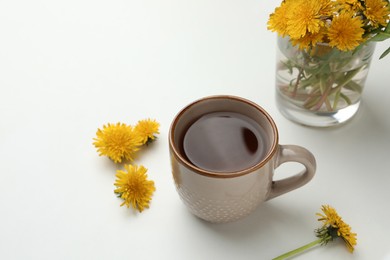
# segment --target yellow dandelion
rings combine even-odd
[[[318,33],[307,33],[305,36],[298,39],[291,39],[291,42],[293,46],[298,46],[299,49],[308,49],[312,47],[316,46],[316,44],[323,42],[324,33],[320,32]]]
[[[358,46],[362,42],[363,38],[364,29],[362,27],[363,25],[361,19],[357,17],[352,17],[350,13],[345,12],[334,18],[328,30],[329,45],[332,47],[336,47],[340,50],[344,51],[348,51],[352,50]]]
[[[348,224],[346,224],[338,214],[334,208],[328,205],[323,205],[321,209],[322,209],[323,214],[319,213],[316,214],[320,217],[318,220],[323,222],[323,227],[317,230],[317,235],[321,238],[323,238],[325,243],[335,238],[339,237],[343,239],[349,251],[352,252],[354,251],[354,246],[357,244],[356,233],[352,233],[351,228]]]
[[[319,12],[321,16],[321,19],[326,19],[334,13],[335,9],[335,5],[333,0],[318,0],[321,4],[321,8]]]
[[[132,161],[135,153],[139,148],[142,144],[141,138],[133,131],[133,127],[122,123],[113,124],[107,123],[109,124],[103,126],[103,129],[98,129],[96,134],[96,138],[92,138],[95,142],[93,143],[99,153],[100,156],[104,155],[107,156],[116,163],[120,163],[124,160]]]
[[[142,120],[138,121],[137,125],[135,126],[134,131],[139,135],[142,140],[142,144],[148,143],[152,141],[156,138],[155,134],[159,134],[159,128],[160,124],[154,120],[148,119],[144,120]]]
[[[339,9],[344,11],[351,12],[361,12],[363,9],[363,7],[359,0],[339,0],[337,1]]]
[[[282,37],[286,36],[287,32],[287,18],[286,18],[288,10],[290,9],[289,4],[292,1],[283,1],[279,7],[275,8],[275,12],[270,15],[267,25],[268,25],[268,30],[270,30],[274,32],[276,32]]]
[[[124,165],[126,170],[127,171],[117,170],[116,176],[117,178],[114,184],[117,188],[114,192],[121,198],[125,201],[120,206],[126,205],[128,209],[131,205],[135,209],[141,212],[146,208],[149,208],[149,204],[152,196],[155,190],[155,186],[153,181],[147,179],[148,177],[146,173],[147,169],[143,166]]]
[[[321,28],[325,26],[324,22],[321,18],[327,11],[330,6],[328,3],[330,1],[306,0],[292,0],[287,15],[287,27],[286,29],[289,36],[294,39],[298,39],[305,36],[308,32],[314,34],[319,32]],[[326,5],[323,4],[326,3]]]
[[[390,19],[389,14],[390,16],[390,10],[388,6],[388,2],[383,0],[365,0],[365,5],[366,9],[364,10],[364,14],[367,18],[372,26],[375,28],[379,27],[380,25],[385,26],[386,26],[389,19]]]
[[[311,248],[320,244],[325,245],[329,242],[337,238],[342,238],[344,241],[349,251],[353,253],[355,244],[356,245],[357,238],[356,240],[357,233],[352,233],[350,226],[344,222],[338,214],[335,209],[328,205],[323,205],[321,209],[323,213],[319,213],[315,214],[320,217],[318,220],[323,222],[323,226],[316,230],[316,235],[318,239],[312,242],[293,250],[283,254],[273,259],[274,260],[281,260],[286,259],[293,256],[301,253]]]

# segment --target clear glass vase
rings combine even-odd
[[[295,122],[305,125],[319,127],[325,127],[338,125],[347,121],[355,115],[359,107],[362,93],[369,69],[370,62],[375,48],[375,43],[369,43],[354,51],[347,52],[343,52],[326,44],[318,44],[310,50],[301,50],[297,47],[292,46],[288,37],[278,37],[278,44],[276,70],[276,100],[279,111],[287,118]]]

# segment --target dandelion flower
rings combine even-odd
[[[159,128],[160,124],[154,120],[148,119],[144,120],[142,120],[138,121],[137,125],[135,126],[134,131],[139,135],[142,140],[143,144],[151,142],[156,138],[155,134],[159,134]]]
[[[318,33],[325,24],[321,17],[325,14],[327,9],[329,8],[328,5],[324,5],[325,0],[320,1],[316,0],[292,0],[292,2],[289,7],[291,7],[287,14],[287,31],[289,36],[294,39],[298,39],[305,36],[308,33]]]
[[[319,216],[318,222],[319,221],[323,222],[323,226],[316,230],[316,235],[318,239],[310,243],[298,248],[281,255],[272,260],[280,260],[285,259],[300,253],[315,246],[320,244],[325,245],[329,242],[339,237],[343,239],[349,251],[353,253],[355,244],[356,245],[357,238],[356,240],[357,233],[352,233],[351,228],[348,224],[346,224],[338,214],[335,209],[328,205],[323,205],[321,209],[322,209],[322,213],[318,213],[315,215]]]
[[[380,26],[378,25],[386,26],[387,24],[388,19],[389,21],[390,10],[388,7],[388,2],[383,0],[365,0],[365,4],[366,8],[364,12],[364,14],[370,22],[373,27],[376,28]]]
[[[286,36],[287,32],[287,18],[286,20],[287,13],[290,7],[289,8],[289,3],[291,3],[291,1],[283,1],[280,7],[277,7],[274,12],[270,16],[267,24],[269,30],[276,32],[282,37]]]
[[[351,228],[348,224],[346,224],[338,214],[335,209],[328,205],[323,205],[322,210],[323,214],[317,213],[320,218],[318,220],[323,222],[323,227],[317,230],[317,236],[324,239],[325,244],[335,238],[339,237],[343,239],[349,251],[352,252],[354,251],[354,247],[356,244],[357,238],[356,240],[357,233],[352,233]]]
[[[128,209],[130,206],[136,209],[141,213],[145,208],[149,208],[149,203],[153,194],[155,190],[154,182],[147,179],[147,169],[143,166],[124,165],[126,170],[127,171],[117,170],[116,176],[117,178],[114,184],[117,188],[114,192],[121,198],[125,201],[120,206],[126,205]]]
[[[362,27],[363,25],[361,19],[357,17],[351,17],[351,14],[347,13],[343,13],[338,16],[334,18],[328,30],[329,44],[332,47],[336,47],[342,51],[348,51],[352,50],[358,46],[362,42],[363,38],[364,29]]]
[[[293,46],[296,46],[297,45],[300,50],[304,49],[308,49],[312,47],[316,46],[317,42],[318,43],[324,42],[323,41],[324,34],[320,32],[318,33],[313,33],[315,34],[309,33],[308,32],[305,36],[298,39],[291,39],[291,42]]]
[[[100,156],[104,155],[107,156],[116,163],[120,163],[124,160],[132,161],[135,153],[139,148],[142,144],[141,138],[133,131],[133,127],[122,123],[113,124],[107,123],[109,124],[103,126],[103,129],[98,129],[96,134],[96,138],[92,139],[96,142],[93,143],[97,149]]]
[[[338,0],[337,3],[338,3],[341,10],[344,10],[348,12],[361,12],[363,9],[362,5],[359,0]]]

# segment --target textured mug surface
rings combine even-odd
[[[205,220],[212,222],[227,222],[236,220],[250,214],[260,203],[302,186],[311,180],[315,172],[316,164],[314,156],[307,149],[294,145],[279,145],[277,128],[273,120],[263,108],[248,100],[233,96],[220,95],[202,98],[190,104],[181,110],[174,119],[171,125],[169,135],[169,144],[172,172],[177,191],[184,203],[193,214]],[[189,162],[179,149],[184,135],[189,126],[196,120],[205,114],[219,111],[238,113],[254,119],[266,132],[266,155],[253,166],[239,171],[231,172],[214,172],[199,168]],[[283,163],[289,161],[298,162],[304,165],[304,170],[288,178],[273,182],[274,169]]]

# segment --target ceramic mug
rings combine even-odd
[[[184,203],[193,214],[204,220],[217,223],[233,221],[248,215],[263,202],[271,199],[303,186],[313,178],[316,168],[316,162],[314,156],[305,148],[295,145],[279,145],[278,140],[278,130],[273,120],[263,108],[251,101],[240,97],[223,95],[206,97],[189,104],[178,113],[171,124],[169,134],[169,144],[172,172],[177,192]],[[206,169],[195,164],[190,160],[183,149],[183,140],[189,128],[198,120],[206,115],[219,112],[234,113],[249,118],[259,125],[263,131],[262,136],[266,141],[261,143],[264,154],[253,165],[231,171],[222,171]],[[304,166],[303,170],[289,177],[279,180],[273,180],[275,168],[286,162],[298,162]],[[197,143],[208,142],[200,139]]]

